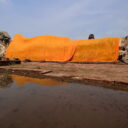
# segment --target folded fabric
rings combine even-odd
[[[50,36],[48,35],[44,36],[40,36],[32,38],[26,38],[18,34],[17,34],[12,41],[6,51],[5,57],[8,58],[12,59],[13,58],[18,58],[21,60],[29,59],[33,61],[57,61],[61,62],[65,61],[76,62],[116,62],[118,58],[119,50],[119,46],[120,38],[114,38],[108,37],[110,38],[93,39],[89,40],[71,40],[68,38],[64,37]]]
[[[119,46],[120,38],[103,38],[101,39],[82,40],[79,40],[75,42],[76,44],[76,50],[74,55],[71,61],[74,62],[116,62],[118,58]]]
[[[6,56],[8,58],[19,58],[21,60],[29,59],[33,61],[69,61],[72,57],[74,54],[76,48],[75,43],[71,42],[73,41],[69,39],[64,37],[60,37],[45,35],[47,36],[40,36],[32,38],[25,38],[22,36],[18,34],[17,33],[7,49],[5,57]]]

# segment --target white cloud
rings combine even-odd
[[[69,1],[73,1],[67,4],[63,4],[64,0],[60,0],[62,2],[58,3],[60,2],[55,3],[57,0],[54,1],[54,4],[52,3],[40,4],[40,6],[33,6],[32,2],[28,7],[25,1],[26,0],[22,0],[22,4],[19,4],[21,3],[10,0],[0,0],[0,6],[1,4],[0,10],[2,17],[1,21],[0,22],[1,29],[8,31],[10,34],[15,35],[13,34],[18,33],[22,34],[27,37],[31,37],[40,35],[51,34],[49,35],[65,36],[69,37],[73,39],[87,39],[89,34],[91,33],[95,34],[96,38],[98,38],[108,36],[119,36],[126,35],[128,28],[127,5],[126,3],[121,1],[122,0],[110,0],[106,1],[100,0],[71,0]],[[126,1],[128,0],[123,0]]]

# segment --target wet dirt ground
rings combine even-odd
[[[0,128],[128,128],[128,91],[115,90],[107,88],[83,84],[70,83],[62,81],[58,81],[55,79],[45,78],[41,78],[43,79],[29,77],[16,75],[0,74]]]
[[[103,86],[109,88],[113,88],[121,90],[127,90],[128,92],[128,65],[120,62],[116,63],[102,63],[94,64],[90,63],[86,64],[78,63],[69,63],[63,62],[65,63],[49,62],[28,62],[26,63],[22,62],[22,63],[18,65],[0,66],[0,72],[6,72],[20,75],[24,75],[39,78],[48,77],[52,78],[61,79],[61,80],[87,84],[90,84],[99,86]]]

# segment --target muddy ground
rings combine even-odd
[[[112,88],[124,90],[128,90],[128,65],[121,63],[110,64],[112,63],[91,64],[71,63],[66,63],[48,62],[22,62],[22,63],[18,65],[0,66],[0,72],[3,73],[7,73],[23,75],[33,77],[41,78],[46,77],[51,77],[60,80],[73,82],[89,84],[107,87],[110,88]]]
[[[54,63],[44,62],[40,63],[35,62],[23,63],[20,65],[0,66],[0,128],[43,128],[85,128],[83,127],[92,128],[128,128],[128,101],[128,82],[128,77],[127,73],[128,69],[128,65],[120,64],[122,63],[114,64],[93,64],[59,63]],[[97,87],[99,86],[107,87],[107,88]],[[83,84],[76,84],[78,83],[85,83]],[[108,88],[113,88],[115,89],[106,89]],[[96,86],[90,86],[92,85],[98,85]],[[51,79],[50,77],[55,78]]]

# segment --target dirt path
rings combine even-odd
[[[122,64],[123,63],[111,64],[88,64],[70,63],[64,63],[46,62],[40,62],[42,63],[36,62],[30,62],[26,63],[22,63],[21,65],[1,66],[0,68],[0,72],[6,72],[14,74],[24,75],[28,76],[41,78],[44,77],[52,77],[58,79],[60,79],[66,81],[79,82],[83,83],[90,84],[107,87],[119,89],[123,89],[128,90],[128,65]]]

